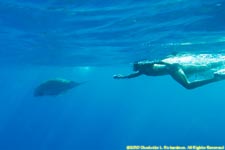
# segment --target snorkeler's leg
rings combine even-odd
[[[170,73],[174,80],[175,80],[179,83],[184,87],[187,89],[193,89],[207,84],[221,80],[223,79],[221,78],[216,78],[216,77],[209,79],[205,80],[201,80],[192,82],[188,81],[187,77],[182,68],[178,66],[174,66],[171,71]],[[224,78],[225,80],[225,75]]]
[[[139,76],[142,74],[139,72],[135,72],[137,73],[133,73],[128,75],[119,75],[121,74],[117,75],[114,75],[113,78],[116,79],[125,79],[134,78]]]
[[[170,74],[174,80],[175,80],[179,83],[184,87],[188,89],[189,89],[189,84],[190,84],[185,73],[184,72],[182,68],[181,70],[181,68],[177,66],[173,66],[173,68],[169,68],[172,70],[170,70]]]
[[[221,79],[225,78],[225,69],[220,69],[222,70],[219,70],[215,72],[214,73],[215,78]]]
[[[225,80],[225,70],[220,70],[214,73],[214,77],[210,79],[205,80],[197,81],[190,83],[189,82],[189,86],[191,87],[191,89],[202,86],[206,84],[207,84],[219,81]]]
[[[218,81],[221,81],[216,79],[216,78],[213,78],[205,80],[196,81],[189,83],[188,87],[186,88],[189,89],[193,89],[204,85]]]

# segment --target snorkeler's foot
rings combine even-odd
[[[219,79],[225,79],[225,69],[221,69],[221,70],[215,72],[214,74],[214,78]]]

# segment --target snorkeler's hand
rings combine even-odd
[[[114,75],[113,78],[116,79],[122,79],[123,77],[123,75],[119,74],[118,75]]]

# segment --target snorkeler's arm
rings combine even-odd
[[[143,73],[137,72],[127,75],[119,75],[121,74],[117,75],[114,75],[113,78],[116,79],[125,79],[134,78],[139,76]]]

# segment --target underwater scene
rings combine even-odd
[[[0,122],[0,150],[131,150],[146,149],[163,150],[181,149],[189,150],[224,149],[225,141],[225,0],[219,0],[114,0],[0,0]]]

